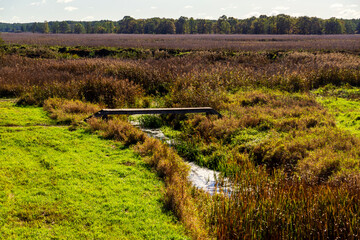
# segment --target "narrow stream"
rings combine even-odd
[[[190,167],[189,181],[193,184],[196,188],[201,189],[213,195],[215,194],[215,191],[219,192],[219,187],[216,187],[216,179],[219,179],[220,173],[216,171],[207,168],[201,167],[192,162],[186,162]],[[165,136],[163,132],[159,129],[149,129],[141,127],[138,122],[132,121],[131,120],[131,124],[139,128],[146,133],[151,137],[156,138],[170,145],[174,145],[174,141]]]

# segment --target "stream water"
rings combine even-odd
[[[186,162],[190,167],[189,181],[193,184],[196,188],[204,190],[212,195],[216,192],[219,192],[219,187],[216,187],[216,180],[220,178],[220,173],[216,171],[207,168],[201,167],[192,162]],[[144,132],[150,136],[158,139],[170,145],[174,145],[174,141],[165,136],[163,132],[159,129],[149,129],[141,127],[138,122],[132,121],[131,120],[131,124],[139,128]]]

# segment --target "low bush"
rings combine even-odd
[[[59,123],[67,123],[76,124],[83,120],[87,117],[99,111],[102,107],[98,105],[87,103],[77,100],[70,100],[55,98],[50,98],[45,100],[43,108],[50,114],[50,118],[55,119]]]
[[[164,125],[163,120],[159,117],[155,115],[143,115],[138,118],[138,122],[139,121],[141,127],[146,128],[160,128]]]

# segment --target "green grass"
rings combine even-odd
[[[360,137],[360,102],[358,101],[341,98],[331,97],[324,97],[322,98],[318,98],[318,101],[325,107],[335,116],[336,122],[339,127],[352,133]]]
[[[181,133],[181,131],[175,130],[172,128],[168,126],[163,126],[162,125],[161,130],[164,134],[166,136],[171,139],[175,139],[179,137]]]
[[[115,142],[102,139],[83,130],[69,131],[64,127],[28,126],[30,127],[0,127],[0,233],[1,239],[152,239],[186,239],[184,227],[180,225],[171,213],[163,208],[162,197],[163,182],[149,168],[141,159],[130,150]],[[9,102],[0,102],[1,107],[6,114],[2,114],[1,123],[6,122],[10,125],[31,125],[30,119],[34,119],[35,124],[46,122],[40,109],[12,107]],[[20,119],[26,111],[28,120]],[[17,119],[13,113],[21,113]]]
[[[47,125],[51,125],[54,123],[41,108],[31,107],[33,106],[19,107],[15,107],[13,101],[0,100],[0,126],[20,126]]]

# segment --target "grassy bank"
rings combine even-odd
[[[1,117],[1,122],[15,127],[0,126],[0,143],[1,147],[0,156],[1,167],[0,179],[1,185],[0,232],[1,238],[14,239],[37,238],[46,239],[95,239],[187,239],[183,228],[169,211],[165,209],[162,201],[164,185],[142,160],[132,151],[123,147],[120,143],[102,139],[83,130],[69,131],[67,127],[49,126],[30,126],[34,125],[49,125],[53,122],[45,117],[45,113],[38,108],[26,107],[16,107],[10,102],[0,102],[2,112]]]

